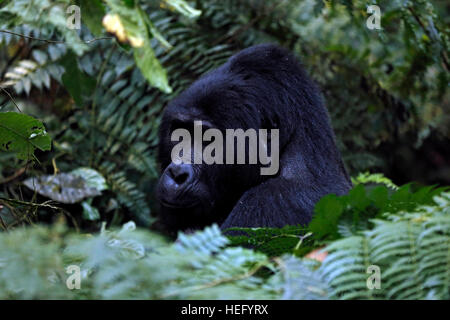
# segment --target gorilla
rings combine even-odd
[[[157,196],[161,205],[160,221],[170,231],[197,229],[217,222],[223,230],[232,227],[282,227],[286,225],[307,225],[311,220],[315,203],[324,195],[332,193],[339,195],[345,194],[351,187],[351,183],[336,145],[328,114],[319,90],[293,55],[284,49],[272,44],[261,44],[240,51],[218,68],[204,75],[168,104],[164,112],[159,131],[159,150],[158,158],[162,171],[157,187]],[[261,164],[227,164],[215,163],[211,164],[173,161],[172,151],[176,144],[171,135],[176,129],[195,130],[193,121],[202,121],[203,127],[216,129],[225,134],[226,129],[278,129],[279,169],[275,175],[261,175]],[[247,143],[244,151],[250,151]]]

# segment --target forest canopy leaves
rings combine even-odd
[[[0,299],[227,299],[449,299],[450,280],[448,276],[450,252],[448,246],[450,231],[450,193],[444,193],[435,197],[433,205],[423,206],[410,212],[391,215],[388,220],[376,220],[373,228],[366,229],[358,236],[347,237],[330,243],[326,248],[328,256],[322,263],[306,258],[301,258],[288,254],[272,259],[260,252],[240,247],[230,247],[227,238],[215,225],[190,235],[180,234],[177,243],[170,243],[154,232],[136,228],[133,222],[126,223],[121,230],[106,230],[104,224],[100,233],[87,236],[68,231],[59,224],[48,227],[19,228],[10,232],[0,233]],[[66,279],[70,276],[63,271],[70,265],[79,266],[82,276],[80,290],[67,290]],[[373,291],[367,286],[369,276],[367,266],[374,264],[382,269],[382,287]]]
[[[60,0],[56,1],[42,0],[36,0],[32,1],[26,0],[16,0],[8,3],[7,5],[0,9],[0,14],[11,14],[14,18],[10,21],[14,21],[14,25],[20,25],[25,24],[39,28],[52,27],[62,34],[68,47],[70,47],[77,55],[81,55],[88,50],[88,46],[81,40],[76,31],[69,28],[67,26],[66,6],[70,4],[70,0]]]
[[[411,211],[422,205],[429,205],[433,203],[435,197],[450,188],[444,187],[437,188],[433,186],[419,187],[408,184],[394,190],[385,185],[367,186],[360,184],[355,187],[346,195],[338,197],[333,194],[324,196],[315,206],[315,213],[308,227],[316,239],[324,239],[331,240],[354,235],[369,227],[368,222],[370,219],[381,218],[387,213],[392,214],[404,211]]]

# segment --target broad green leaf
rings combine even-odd
[[[102,19],[105,13],[105,10],[101,1],[102,0],[80,0],[80,6],[82,14],[82,21],[86,24],[89,29],[95,36],[99,36],[102,32]]]
[[[371,202],[370,199],[368,199],[366,195],[366,191],[363,185],[358,185],[351,190],[350,190],[347,198],[350,205],[360,211],[364,210],[365,209],[369,206]]]
[[[369,197],[374,204],[381,212],[384,208],[388,200],[388,190],[386,187],[382,186],[377,186],[377,187],[370,191]]]
[[[61,61],[65,69],[65,71],[62,77],[62,80],[66,89],[67,89],[77,105],[82,106],[91,96],[95,88],[95,80],[81,71],[79,70],[76,57],[72,53],[68,53]]]
[[[108,32],[113,33],[120,42],[130,44],[133,49],[135,62],[141,71],[144,77],[150,84],[167,93],[171,93],[172,90],[168,83],[166,70],[163,68],[158,60],[150,43],[151,36],[155,36],[164,46],[169,46],[168,42],[159,34],[151,23],[146,14],[136,5],[130,7],[125,5],[122,1],[116,0],[106,0],[111,10],[103,19],[103,24]]]
[[[145,41],[149,41],[148,27],[144,18],[145,13],[141,12],[140,7],[134,4],[126,4],[122,1],[118,0],[105,0],[111,10],[103,19],[103,25],[107,31],[114,34],[120,42],[128,43],[133,47],[142,47]]]
[[[186,1],[182,0],[164,0],[164,4],[168,6],[170,10],[171,9],[174,10],[190,18],[195,18],[201,15],[201,10],[198,10],[190,6]]]
[[[148,27],[148,29],[151,35],[157,39],[165,48],[170,49],[172,48],[172,46],[162,35],[157,29],[149,18],[147,14],[141,9],[139,9],[139,11],[141,15]]]
[[[337,236],[337,228],[339,219],[342,213],[344,208],[342,202],[342,200],[335,195],[333,193],[322,198],[316,205],[314,211],[315,213],[311,222],[309,225],[309,228],[316,238],[322,238],[323,236],[330,235]]]
[[[71,174],[78,176],[79,176],[84,179],[88,187],[96,188],[98,191],[102,191],[108,189],[108,186],[105,179],[99,172],[95,170],[90,168],[86,168],[82,167],[72,171]]]
[[[168,83],[166,70],[163,68],[156,57],[154,52],[149,43],[143,47],[134,49],[134,57],[137,65],[140,69],[143,75],[149,82],[151,84],[166,93],[171,93],[172,89]]]
[[[51,139],[48,135],[42,122],[30,116],[21,113],[11,112],[6,112],[4,113],[0,113],[0,150],[12,152],[16,152],[19,159],[24,160],[30,159],[34,156],[34,152],[36,148],[42,151],[49,151],[51,148]]]

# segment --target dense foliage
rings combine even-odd
[[[172,0],[0,0],[0,229],[0,298],[282,298],[286,299],[369,298],[450,298],[450,225],[448,189],[407,184],[397,188],[406,182],[450,184],[449,5],[444,1],[416,1],[210,0],[194,1]],[[194,235],[183,234],[174,245],[157,232],[144,230],[158,219],[153,190],[158,171],[155,155],[158,127],[164,105],[199,76],[223,63],[236,51],[261,42],[277,42],[297,54],[322,89],[347,168],[353,177],[354,189],[346,196],[327,195],[317,204],[315,218],[309,226],[289,226],[282,229],[240,229],[238,236],[226,237],[214,226]],[[82,266],[82,290],[67,290],[65,279],[68,265]],[[367,29],[368,5],[377,4],[381,10],[381,29]],[[68,7],[74,3],[81,8],[81,30],[67,28]],[[381,268],[381,289],[369,290],[366,281],[370,264]],[[371,173],[379,170],[394,181]],[[314,253],[327,259],[313,260]],[[132,220],[143,229],[135,230]]]
[[[21,228],[0,235],[2,246],[0,250],[0,298],[70,298],[80,299],[91,298],[114,299],[134,298],[245,299],[355,299],[392,299],[450,299],[450,255],[449,251],[450,227],[450,192],[435,197],[432,205],[420,206],[409,212],[403,211],[370,221],[371,228],[361,230],[351,236],[341,235],[340,239],[323,248],[328,254],[323,263],[295,255],[303,245],[304,236],[296,236],[296,247],[277,258],[258,251],[230,245],[230,240],[221,234],[216,225],[191,235],[180,234],[176,244],[169,244],[156,234],[141,230],[137,232],[133,222],[128,223],[119,231],[112,232],[104,230],[97,236],[78,235],[69,232],[59,223],[49,229],[41,227]],[[376,264],[381,270],[381,288],[370,290],[367,285],[370,274],[368,267]],[[79,289],[68,290],[66,284],[71,282],[71,265],[80,267],[81,281]],[[277,248],[279,244],[271,242],[268,247]],[[286,231],[285,236],[295,236]]]

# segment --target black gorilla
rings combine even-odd
[[[282,227],[286,225],[307,224],[311,219],[315,203],[323,196],[330,193],[345,194],[352,186],[336,145],[328,114],[318,89],[292,54],[274,45],[266,44],[248,48],[231,57],[225,64],[201,77],[169,104],[164,113],[160,129],[159,160],[163,170],[158,186],[158,196],[161,203],[161,220],[169,230],[195,229],[217,222],[224,229],[230,227]],[[260,165],[250,164],[176,164],[171,161],[171,153],[175,143],[171,141],[171,133],[179,127],[192,131],[194,120],[202,120],[204,126],[225,132],[225,129],[274,128],[279,129],[279,169],[276,175],[260,175]]]

